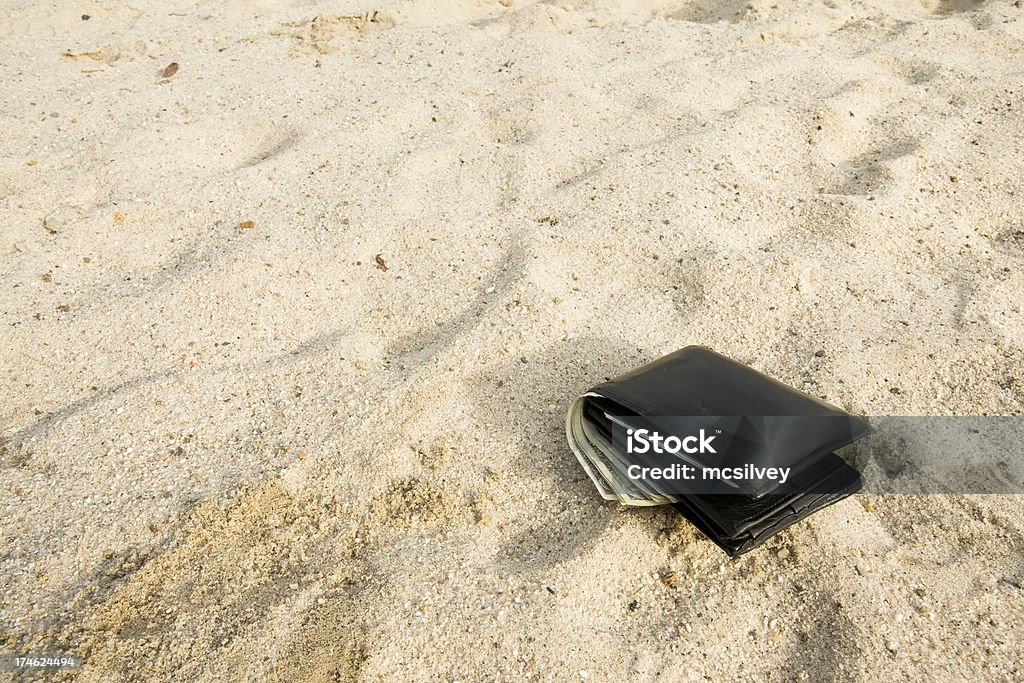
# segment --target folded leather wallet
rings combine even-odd
[[[712,541],[733,557],[753,549],[776,533],[860,489],[860,473],[833,452],[873,431],[867,421],[797,390],[704,347],[689,346],[594,387],[576,400],[567,415],[566,430],[571,449],[603,497],[630,505],[671,504]]]

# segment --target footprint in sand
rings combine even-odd
[[[341,52],[352,41],[362,36],[391,28],[396,24],[395,18],[388,12],[375,10],[353,15],[340,15],[320,14],[308,22],[289,22],[285,24],[285,30],[290,32],[299,49],[317,54],[326,55]]]
[[[681,7],[671,12],[668,18],[697,23],[714,23],[722,21],[733,23],[741,21],[746,14],[751,10],[751,3],[747,0],[692,0]]]

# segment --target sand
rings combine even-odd
[[[0,468],[0,652],[76,652],[87,664],[52,680],[783,680],[1018,679],[1024,675],[1024,510],[1019,496],[856,496],[828,508],[733,562],[670,509],[628,509],[602,501],[564,442],[564,410],[588,386],[687,344],[704,344],[854,412],[878,415],[1020,413],[1024,400],[1024,16],[1020,1],[739,0],[336,2],[47,2],[4,0],[0,25]]]

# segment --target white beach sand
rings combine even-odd
[[[564,443],[564,410],[586,387],[687,344],[704,344],[854,412],[874,415],[1020,413],[1024,398],[1024,16],[1020,2],[714,0],[431,2],[60,2],[4,0],[0,15],[0,469],[0,652],[76,652],[87,665],[53,680],[794,680],[1019,680],[1024,674],[1024,512],[1021,496],[855,496],[823,511],[732,562],[671,509],[629,509],[602,502]]]

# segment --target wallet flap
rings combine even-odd
[[[682,435],[690,432],[673,429],[672,425],[697,424],[702,416],[715,419],[714,427],[721,427],[719,443],[727,442],[730,447],[726,453],[696,464],[703,466],[724,467],[749,464],[756,467],[788,467],[794,474],[814,464],[815,460],[870,433],[872,429],[865,419],[850,414],[840,408],[792,388],[755,370],[704,347],[690,346],[596,386],[590,391],[619,404],[624,415],[639,415],[663,426],[662,433]],[[754,496],[766,495],[776,488],[771,481],[748,482],[742,492]]]
[[[838,415],[853,417],[840,408],[788,386],[748,366],[701,346],[689,346],[593,387],[592,391],[617,400],[641,415],[782,416],[817,416]],[[864,422],[865,434],[871,428]]]

